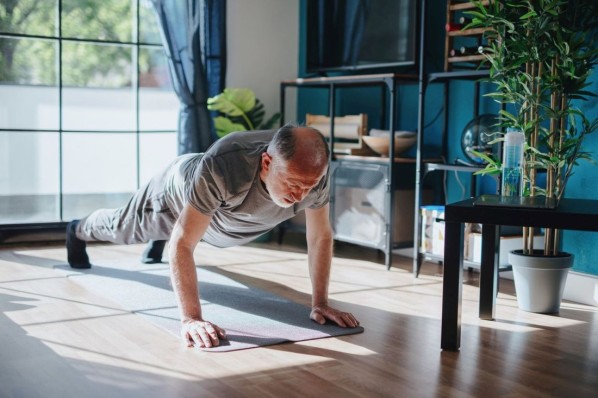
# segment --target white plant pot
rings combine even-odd
[[[534,250],[534,255],[524,255],[521,250],[514,250],[509,253],[509,262],[512,266],[518,305],[521,310],[537,313],[558,313],[568,273],[573,264],[573,255],[565,252],[555,256],[544,256],[542,250]]]

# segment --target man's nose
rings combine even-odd
[[[293,200],[298,202],[302,200],[307,194],[309,190],[303,190],[299,189],[291,192],[291,197]]]

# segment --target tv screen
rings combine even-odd
[[[306,68],[308,73],[322,73],[328,71],[366,69],[415,65],[416,58],[417,0],[307,0],[307,39]]]

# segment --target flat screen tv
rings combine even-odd
[[[322,74],[331,71],[340,71],[397,67],[408,67],[416,64],[417,32],[417,0],[307,0],[307,13],[306,72]]]

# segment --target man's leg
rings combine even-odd
[[[141,258],[141,262],[147,264],[161,263],[162,259],[163,251],[167,240],[150,240],[147,245],[143,253]]]
[[[99,209],[79,221],[70,223],[67,232],[67,248],[69,263],[73,268],[87,268],[91,267],[85,248],[85,241],[100,241],[124,244],[144,243],[154,239],[164,241],[169,238],[176,219],[175,215],[169,208],[167,204],[164,189],[164,173],[156,176],[132,196],[128,203],[123,207],[115,209]],[[161,247],[157,247],[151,254],[153,259],[160,261],[164,242]]]
[[[135,199],[135,195],[126,207],[117,209],[104,209],[96,210],[88,216],[80,220],[74,220],[67,224],[66,239],[67,257],[69,265],[73,268],[83,269],[92,267],[86,250],[86,241],[105,241],[117,243],[134,243],[129,240],[136,235],[133,233],[134,223],[131,219],[131,214],[127,213],[126,209],[130,209],[130,205]]]

